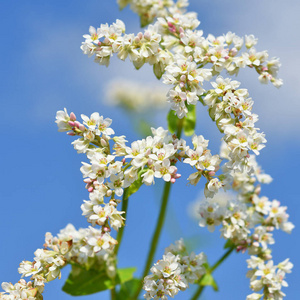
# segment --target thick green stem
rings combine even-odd
[[[146,263],[144,269],[140,284],[133,298],[133,299],[137,299],[141,291],[143,285],[143,281],[145,277],[148,273],[151,266],[152,265],[155,253],[159,240],[159,239],[165,219],[167,206],[171,187],[171,182],[165,182],[162,198],[160,210],[156,226],[151,242]],[[181,119],[178,124],[177,132],[176,135],[178,139],[180,139],[182,131],[183,121],[185,119]]]
[[[235,248],[233,247],[229,249],[207,272],[208,273],[210,274],[214,272],[214,270],[218,268],[226,259],[233,251]],[[201,281],[200,279],[199,285],[200,285],[191,299],[192,300],[197,300],[201,295],[205,287],[204,285],[201,285]]]

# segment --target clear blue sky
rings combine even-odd
[[[2,170],[0,184],[1,206],[0,230],[1,236],[0,259],[1,269],[0,282],[9,281],[14,283],[19,280],[18,265],[23,259],[32,260],[35,249],[42,247],[45,232],[49,231],[55,234],[69,223],[73,223],[77,228],[89,225],[81,214],[80,206],[83,200],[88,198],[79,168],[84,157],[77,154],[70,145],[72,138],[58,132],[54,121],[56,111],[67,107],[68,111],[87,114],[98,111],[103,115],[113,119],[113,128],[120,135],[125,134],[130,142],[137,138],[129,118],[120,111],[103,105],[105,85],[113,77],[138,78],[148,84],[155,80],[148,67],[137,73],[130,64],[119,61],[115,58],[109,68],[100,67],[81,53],[80,46],[83,34],[87,33],[90,25],[97,27],[102,23],[111,23],[118,18],[124,20],[128,32],[138,32],[139,18],[127,9],[120,13],[115,1],[1,1],[0,32],[2,37],[0,83],[2,141],[0,150]],[[283,65],[280,74],[286,84],[279,90],[273,87],[260,85],[254,72],[246,69],[239,78],[243,87],[248,88],[255,102],[254,110],[260,117],[259,126],[266,134],[268,142],[258,159],[264,170],[275,179],[271,185],[263,187],[262,194],[272,199],[277,199],[289,207],[290,220],[297,226],[291,235],[275,232],[276,243],[273,247],[273,257],[277,263],[289,256],[294,264],[294,272],[286,277],[291,286],[283,291],[287,293],[287,299],[297,299],[299,294],[299,209],[299,134],[300,88],[298,71],[299,61],[299,1],[249,1],[191,0],[191,10],[198,12],[204,34],[212,33],[217,35],[232,31],[240,35],[253,33],[259,39],[258,50],[269,50],[270,56],[280,56]],[[197,241],[197,252],[205,251],[212,263],[222,254],[224,241],[219,238],[219,233],[209,234],[207,230],[199,227],[188,218],[186,211],[187,205],[199,195],[203,186],[187,187],[184,176],[173,188],[166,229],[161,239],[156,259],[162,257],[163,249],[183,234]],[[162,185],[157,183],[154,189],[144,188],[130,200],[127,229],[120,251],[120,266],[137,266],[141,270],[158,212],[159,195]],[[247,269],[246,263],[247,255],[238,254],[231,257],[215,274],[220,288],[220,293],[214,293],[208,288],[205,293],[205,299],[244,299],[249,292],[249,281],[245,276]],[[197,128],[197,134],[202,134],[211,140],[211,145],[217,149],[220,137],[202,109]],[[45,299],[72,299],[60,290],[68,271],[64,270],[62,279],[46,285]],[[80,299],[109,299],[106,293],[84,297]],[[179,293],[176,299],[188,299],[191,295],[188,291]],[[165,126],[165,118],[156,118],[157,124]],[[180,227],[173,225],[174,215],[181,223]]]

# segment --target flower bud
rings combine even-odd
[[[72,111],[70,114],[70,120],[72,121],[76,121],[76,117],[74,113]]]

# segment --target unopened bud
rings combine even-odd
[[[76,117],[74,113],[72,111],[70,114],[70,120],[72,121],[76,121]]]
[[[146,31],[144,34],[144,38],[148,40],[152,39],[151,38],[151,35],[149,31]]]
[[[153,164],[153,160],[151,159],[149,159],[147,163],[149,166]]]
[[[137,35],[137,37],[141,40],[143,37],[142,31],[141,33],[140,31]]]
[[[80,123],[79,128],[82,132],[86,130],[85,126],[82,124],[81,125]]]
[[[185,37],[185,34],[184,33],[180,33],[180,37],[181,39]]]
[[[112,195],[112,190],[108,190],[106,194],[108,198],[109,197]]]
[[[253,242],[252,246],[253,245],[255,247],[259,247],[259,243],[257,242]]]
[[[87,178],[83,180],[84,182],[88,184],[92,183],[92,180],[89,178]]]
[[[181,33],[185,32],[184,31],[184,30],[181,26],[179,29],[180,34]]]
[[[123,166],[126,162],[126,159],[124,157],[122,160]]]
[[[93,192],[94,189],[91,185],[88,189],[88,192]]]
[[[181,177],[181,174],[175,174],[174,178],[177,179]]]
[[[208,171],[209,176],[214,176],[215,174],[215,172],[214,171],[210,171],[209,173]]]
[[[184,81],[185,83],[186,79],[186,76],[185,75],[181,75],[180,80],[180,81]]]
[[[134,43],[139,43],[140,41],[140,39],[137,35],[134,40],[136,42]]]
[[[107,146],[107,143],[105,139],[101,138],[100,141],[100,142],[103,147]]]
[[[171,178],[170,182],[171,180],[171,184],[172,182],[173,184],[177,181],[176,180],[175,178]]]
[[[74,125],[76,124],[72,121],[68,121],[68,124],[72,127],[76,126]]]
[[[74,124],[78,129],[80,125],[81,124],[77,121],[75,121]]]
[[[75,136],[75,133],[73,132],[67,132],[67,135],[74,136]]]

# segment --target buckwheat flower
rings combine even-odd
[[[157,178],[163,178],[164,181],[168,182],[171,180],[172,174],[176,173],[177,169],[175,166],[170,165],[170,160],[168,159],[166,159],[161,162],[163,163],[155,163],[154,168],[155,166],[155,171],[154,176]]]
[[[56,122],[58,127],[58,131],[61,132],[72,130],[72,128],[69,123],[70,119],[70,117],[67,112],[66,108],[64,108],[64,111],[57,111],[56,116]]]
[[[222,182],[217,178],[213,178],[206,184],[204,192],[205,196],[211,198],[215,195],[222,186]]]
[[[87,43],[93,43],[98,44],[99,42],[100,34],[100,30],[98,27],[97,31],[93,26],[90,26],[89,29],[89,34],[83,35],[83,36],[86,40]]]

